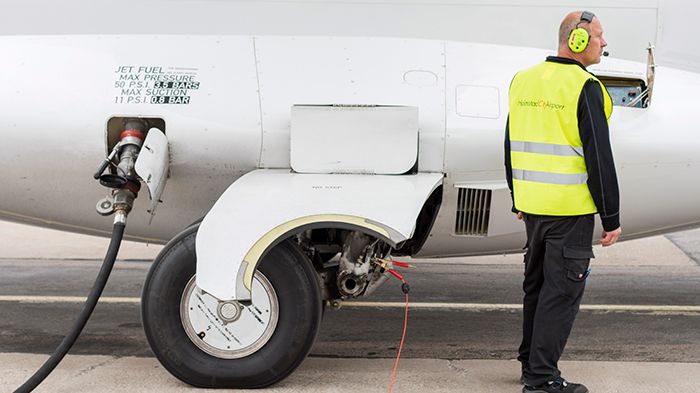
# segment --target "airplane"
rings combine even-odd
[[[511,200],[504,176],[502,146],[510,80],[518,70],[541,62],[551,51],[513,46],[427,39],[370,37],[228,35],[79,35],[1,36],[0,128],[4,136],[0,196],[0,218],[78,232],[108,235],[109,224],[102,215],[113,215],[124,190],[143,196],[130,202],[126,238],[167,244],[152,265],[144,286],[141,307],[145,333],[156,357],[171,374],[194,387],[267,387],[287,377],[306,357],[318,331],[325,303],[368,296],[391,277],[383,261],[402,256],[428,258],[521,252],[525,240],[524,227],[510,212]],[[647,63],[611,58],[591,69],[609,89],[615,104],[610,126],[622,198],[624,237],[629,239],[700,226],[700,182],[694,181],[699,164],[700,131],[693,117],[700,85],[699,73],[657,65],[650,47]],[[127,177],[117,164],[136,157]],[[114,190],[107,193],[93,178]]]

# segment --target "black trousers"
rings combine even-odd
[[[525,276],[523,284],[524,295],[523,306],[523,336],[519,351],[518,359],[522,364],[525,383],[532,386],[537,386],[559,377],[558,361],[564,349],[580,305],[589,271],[590,258],[594,258],[592,250],[592,237],[594,226],[594,216],[590,215],[564,217],[542,216],[524,214],[527,233],[527,251],[525,255]]]

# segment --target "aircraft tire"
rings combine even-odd
[[[216,388],[260,388],[269,386],[283,379],[299,366],[310,350],[320,326],[322,315],[322,301],[317,275],[310,261],[294,242],[288,241],[281,242],[265,256],[259,265],[253,289],[253,304],[256,308],[256,288],[262,288],[261,281],[272,287],[279,310],[273,330],[260,341],[262,347],[250,346],[254,352],[235,358],[223,358],[210,351],[200,343],[196,344],[182,320],[189,321],[189,316],[183,316],[183,305],[187,297],[182,294],[192,293],[196,263],[195,241],[198,224],[187,229],[170,241],[156,258],[147,276],[142,294],[141,315],[147,339],[154,353],[165,369],[184,382],[197,387]],[[241,315],[256,314],[240,305]],[[208,295],[198,291],[194,296],[198,299]],[[185,309],[193,310],[188,302]],[[217,332],[210,332],[212,338]],[[232,323],[234,328],[238,321]]]

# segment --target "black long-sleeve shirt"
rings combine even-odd
[[[608,123],[605,115],[603,94],[598,82],[592,79],[584,84],[578,103],[577,114],[579,131],[583,147],[588,176],[587,184],[599,213],[604,231],[611,231],[620,227],[619,208],[619,190],[610,141]],[[513,199],[512,167],[510,153],[509,119],[506,124],[504,148],[505,152],[505,165],[507,182]],[[546,61],[568,64],[585,68],[582,64],[572,59],[553,56],[549,56]],[[517,212],[513,202],[513,212]]]

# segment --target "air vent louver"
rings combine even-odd
[[[492,190],[484,189],[458,188],[458,197],[456,213],[455,235],[480,236],[486,236],[488,232],[488,227]]]

